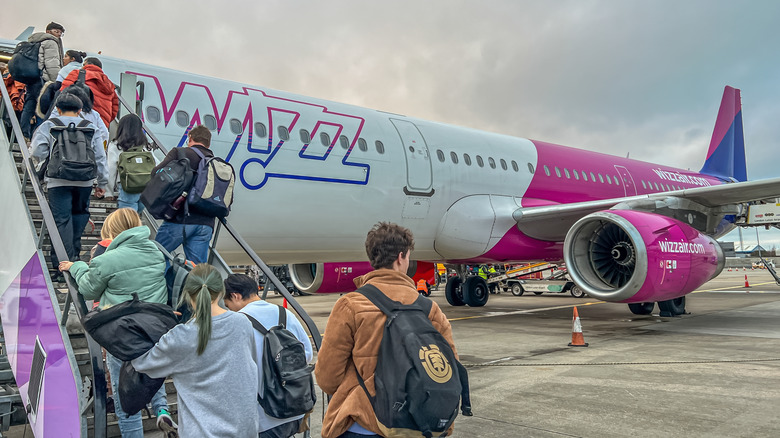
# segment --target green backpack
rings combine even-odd
[[[153,154],[143,146],[137,146],[120,153],[117,167],[119,179],[123,190],[127,193],[132,194],[137,194],[142,192],[151,179],[151,174],[156,164]]]

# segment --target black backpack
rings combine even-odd
[[[457,415],[462,389],[459,373],[461,369],[448,342],[433,326],[428,317],[433,303],[420,295],[412,305],[405,305],[392,300],[373,285],[367,284],[357,290],[367,298],[387,316],[382,339],[379,347],[378,360],[374,376],[376,395],[371,396],[362,377],[355,367],[360,385],[370,400],[383,436],[413,436],[413,431],[419,432],[421,436],[430,437],[434,435],[444,436]]]
[[[51,127],[50,132],[55,141],[51,148],[49,156],[45,164],[45,176],[49,178],[56,178],[71,181],[89,181],[97,177],[97,166],[95,158],[95,151],[91,145],[96,130],[92,127],[86,127],[92,123],[87,120],[81,120],[77,125],[71,121],[67,126],[58,118],[51,118],[51,122],[55,125]]]
[[[155,173],[144,189],[140,199],[155,219],[161,219],[170,220],[177,216],[182,207],[193,182],[194,174],[190,162],[182,148],[177,148],[177,159],[171,161]]]
[[[279,306],[279,320],[278,325],[267,329],[258,321],[250,315],[245,314],[250,320],[255,329],[264,335],[264,350],[262,362],[263,386],[262,394],[258,394],[258,402],[269,416],[280,419],[292,417],[311,411],[316,401],[316,395],[312,373],[312,367],[307,364],[304,346],[298,338],[286,328],[286,310]]]
[[[41,80],[41,71],[38,64],[39,56],[40,42],[34,43],[27,41],[21,41],[15,48],[12,56],[8,64],[9,74],[17,81],[27,84],[33,84]]]

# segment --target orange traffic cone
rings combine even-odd
[[[583,347],[587,347],[589,343],[585,343],[582,331],[582,328],[576,305],[573,310],[572,338],[572,342],[568,344],[568,346]]]
[[[745,280],[744,287],[746,288],[750,288],[751,286],[749,284],[748,279],[746,274],[745,276]]]

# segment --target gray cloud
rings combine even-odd
[[[476,1],[311,1],[168,1],[104,2],[86,0],[77,8],[61,8],[61,2],[38,0],[29,9],[17,8],[0,15],[0,25],[9,38],[30,24],[42,28],[51,18],[67,27],[67,46],[153,64],[433,120],[578,147],[698,170],[706,152],[724,84],[742,88],[749,176],[763,179],[779,175],[771,158],[780,134],[780,87],[776,85],[778,27],[775,22],[780,13],[780,2],[756,1],[739,4],[725,0],[661,1],[571,1],[542,2],[509,0]]]

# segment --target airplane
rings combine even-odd
[[[634,314],[650,314],[656,301],[663,313],[676,316],[685,312],[685,296],[721,272],[726,261],[717,240],[744,220],[748,204],[780,196],[780,177],[759,181],[747,181],[740,90],[726,86],[704,166],[697,172],[538,141],[439,123],[100,55],[105,73],[120,86],[120,94],[134,103],[147,128],[169,147],[185,146],[188,130],[201,123],[213,132],[211,149],[235,167],[237,182],[230,222],[267,264],[289,264],[293,281],[303,292],[342,292],[354,290],[353,278],[370,270],[364,250],[365,233],[378,221],[392,221],[410,229],[416,237],[410,276],[432,278],[436,262],[456,267],[458,275],[447,282],[445,295],[450,305],[485,306],[490,292],[484,279],[467,274],[465,265],[535,261],[564,261],[573,281],[593,299],[625,303]],[[238,246],[223,239],[217,246],[224,259],[237,265],[247,260]],[[0,40],[0,51],[10,53],[18,40]]]

